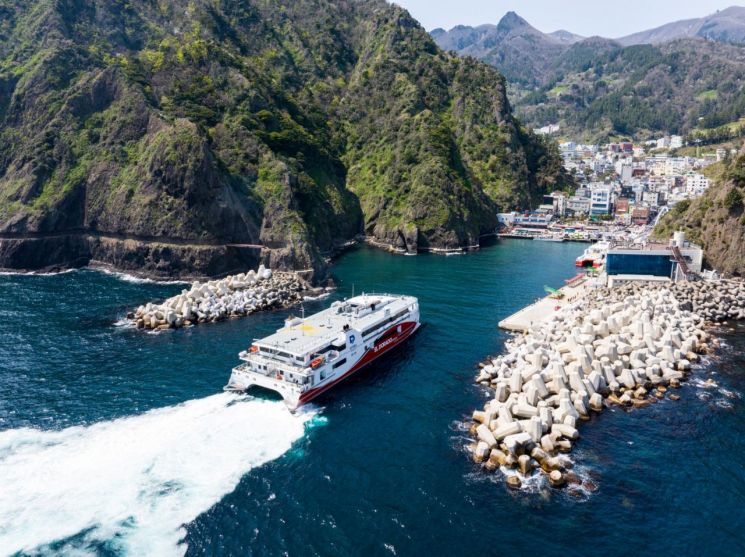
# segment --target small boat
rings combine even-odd
[[[282,328],[266,338],[254,341],[250,347],[238,355],[243,362],[233,369],[226,390],[243,392],[257,386],[278,393],[292,411],[326,391],[403,343],[421,327],[418,301],[416,297],[388,294],[365,294],[343,301],[334,302],[331,307],[307,318],[289,317]]]
[[[545,234],[547,235],[541,235],[534,238],[535,240],[553,242],[564,242],[564,236]]]
[[[607,252],[610,248],[609,242],[604,241],[600,241],[588,247],[583,253],[583,254],[576,258],[575,265],[578,267],[601,267],[604,263]]]

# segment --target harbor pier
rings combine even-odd
[[[498,327],[513,332],[526,333],[534,326],[539,325],[558,311],[568,307],[582,299],[590,285],[588,281],[593,280],[582,275],[578,275],[568,281],[566,285],[560,288],[556,292],[538,300],[499,322]]]

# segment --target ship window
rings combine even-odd
[[[289,353],[274,349],[263,347],[261,347],[259,351],[263,354],[268,354],[288,359],[292,359],[292,355]]]
[[[393,316],[364,330],[362,334],[364,338],[365,337],[374,332],[376,332],[390,323],[395,321],[403,317],[408,314],[408,309],[403,309]]]
[[[335,348],[333,347],[335,346],[329,345],[321,349],[316,352],[317,355],[321,355],[326,353]]]
[[[346,358],[344,358],[335,363],[334,363],[332,367],[335,369],[346,363]]]

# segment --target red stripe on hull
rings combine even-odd
[[[405,322],[400,324],[402,331],[397,337],[391,337],[396,340],[387,339],[381,343],[376,341],[376,344],[364,354],[352,368],[343,375],[328,384],[306,392],[300,397],[298,406],[305,404],[316,397],[371,363],[378,358],[402,343],[412,335],[418,329],[420,325],[414,322]],[[382,334],[379,338],[385,337],[388,332],[400,325],[396,325]]]

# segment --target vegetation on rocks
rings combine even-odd
[[[555,149],[527,132],[512,115],[501,74],[487,66],[440,51],[424,30],[403,10],[380,0],[300,0],[289,3],[227,0],[180,2],[42,0],[34,4],[0,0],[0,233],[20,240],[0,248],[0,266],[55,265],[92,258],[167,275],[173,260],[154,253],[147,242],[178,246],[179,269],[197,274],[223,273],[262,261],[274,267],[323,269],[325,256],[362,231],[387,244],[408,249],[467,246],[495,227],[497,210],[530,207],[546,189],[570,186]],[[110,244],[75,241],[75,254],[58,249],[52,262],[20,239],[34,234],[37,248],[45,249],[39,235],[102,234],[132,242],[111,255]],[[192,246],[219,246],[225,263],[216,266],[188,250]],[[225,249],[226,245],[262,245],[262,252]]]
[[[676,204],[661,220],[653,233],[659,238],[668,238],[676,230],[685,230],[688,238],[704,247],[707,265],[729,275],[745,276],[745,155],[741,155],[729,163],[720,176],[701,197]]]
[[[624,47],[607,42],[604,49],[589,57],[581,51],[582,43],[573,45],[557,63],[554,75],[537,91],[522,95],[516,100],[521,116],[531,123],[542,126],[549,122],[562,122],[567,131],[590,138],[603,138],[615,136],[646,138],[660,133],[689,134],[700,128],[716,128],[745,116],[745,97],[739,84],[745,74],[745,47],[695,39],[684,39],[660,45],[639,45]],[[561,93],[552,93],[558,87],[562,88]]]

